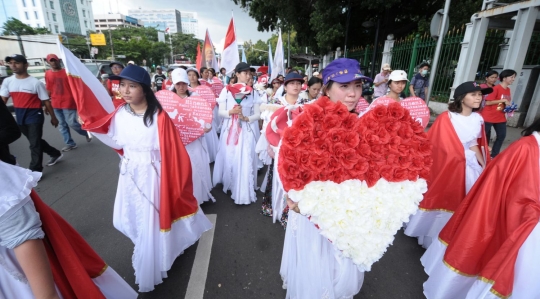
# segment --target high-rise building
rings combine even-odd
[[[95,26],[97,32],[101,32],[104,30],[112,29],[116,29],[120,27],[144,27],[144,22],[135,18],[121,14],[97,14],[93,17],[95,17]]]
[[[197,12],[181,12],[182,33],[187,34],[193,34],[196,36],[199,36]]]
[[[175,33],[182,32],[181,14],[178,10],[174,9],[128,9],[128,15],[143,21],[145,27],[155,27],[159,31],[164,31],[169,27],[169,33]]]
[[[10,18],[15,18],[32,27],[44,27],[50,30],[54,34],[73,34],[86,35],[88,30],[95,30],[93,13],[91,0],[2,0],[2,6],[0,6],[0,25]]]

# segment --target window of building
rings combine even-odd
[[[55,25],[55,33],[59,33],[58,27],[59,26]]]
[[[47,16],[47,20],[50,20],[49,14],[47,11],[46,16]]]
[[[84,10],[82,10],[83,17],[86,17],[86,11]]]
[[[81,0],[81,5],[84,5],[84,0]]]
[[[88,28],[88,24],[86,20],[84,21],[85,27],[86,28]]]
[[[26,21],[27,20],[29,20],[29,17],[28,12],[25,12]]]
[[[53,32],[52,31],[52,27],[50,23],[49,25],[49,31]]]
[[[22,0],[23,7],[26,7],[26,1],[24,0]]]
[[[53,22],[54,20],[56,22],[57,21],[56,16],[56,14],[54,13],[52,13]]]
[[[44,6],[46,9],[47,5],[46,4],[47,0],[44,0]]]
[[[35,0],[32,0],[32,3],[35,8],[36,5]]]
[[[54,2],[52,1],[48,2],[50,3],[50,8],[53,9],[54,9]]]
[[[36,11],[34,11],[35,18],[38,19],[39,19],[38,12]],[[39,26],[38,25],[38,27],[39,27]]]
[[[41,27],[39,23],[37,23],[37,28],[40,28]]]

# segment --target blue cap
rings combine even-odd
[[[148,87],[152,86],[151,85],[151,80],[149,75],[147,71],[141,67],[134,65],[128,65],[127,67],[123,69],[119,76],[110,76],[109,78],[113,80],[125,79],[136,82],[140,84],[146,85]]]
[[[363,75],[360,68],[359,62],[353,59],[344,58],[340,58],[331,62],[323,71],[323,80],[325,85],[330,81],[334,81],[340,83],[346,83],[354,81],[359,79],[368,81],[372,82],[372,79]]]
[[[303,78],[300,74],[294,72],[290,72],[285,78],[284,85],[287,85],[289,82],[294,81],[298,81],[302,83],[303,83],[304,79]]]

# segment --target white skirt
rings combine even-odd
[[[280,272],[283,280],[283,288],[287,289],[286,299],[312,299],[317,298],[342,299],[351,298],[360,291],[365,274],[348,258],[342,257],[341,252],[333,246],[331,242],[320,234],[317,228],[304,216],[289,210],[288,223],[286,233]]]
[[[211,200],[215,203],[215,198],[211,195],[212,185],[211,174],[209,165],[207,145],[204,136],[196,140],[185,146],[191,161],[193,188],[193,193],[199,204]]]
[[[206,146],[208,153],[209,163],[213,163],[215,161],[218,149],[219,149],[219,139],[216,132],[217,132],[215,128],[213,126],[212,128],[209,132],[204,134],[203,138],[206,144]]]
[[[499,299],[499,297],[490,291],[492,284],[480,280],[476,277],[469,277],[461,275],[453,271],[443,263],[443,258],[447,247],[437,239],[428,249],[422,257],[421,261],[425,271],[429,276],[428,280],[424,283],[424,295],[429,299],[453,299],[457,298],[474,299]],[[515,263],[514,274],[514,282],[512,294],[509,298],[514,299],[525,299],[540,298],[540,285],[538,282],[540,278],[540,258],[537,253],[540,252],[540,225],[537,224],[520,249]]]

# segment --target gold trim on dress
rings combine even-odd
[[[419,207],[419,210],[424,211],[442,211],[450,213],[452,213],[453,215],[454,211],[445,209],[427,209]]]
[[[501,294],[492,288],[490,290],[491,294],[492,293],[496,296],[502,299],[506,299],[510,298],[511,294],[510,294],[507,296],[505,296]]]
[[[77,75],[74,75],[70,73],[66,72],[67,76],[72,76],[70,77],[81,79],[81,77]]]
[[[448,243],[443,240],[439,237],[438,236],[438,240],[444,245],[448,247]]]
[[[443,259],[443,261],[444,265],[445,265],[453,271],[463,276],[470,277],[477,277],[477,275],[472,275],[464,273],[453,267],[447,262]]]
[[[99,273],[94,277],[92,277],[92,279],[96,278],[100,276],[106,271],[109,266],[106,264],[105,265]]]
[[[184,219],[189,218],[195,215],[198,211],[200,207],[197,207],[197,209],[194,213],[184,216],[182,216],[176,219],[171,222],[171,228],[173,224],[178,221]],[[170,228],[166,228],[168,229],[160,229],[160,232],[168,232],[172,229]]]
[[[455,272],[460,275],[468,277],[475,277],[479,280],[486,283],[492,285],[492,286],[489,291],[499,298],[503,299],[507,299],[510,298],[511,294],[507,296],[501,294],[492,288],[496,281],[488,279],[484,277],[476,275],[472,275],[464,273],[451,266],[451,265],[444,260],[443,261],[444,265],[448,267],[451,270]],[[442,242],[443,242],[440,238],[438,239]]]

